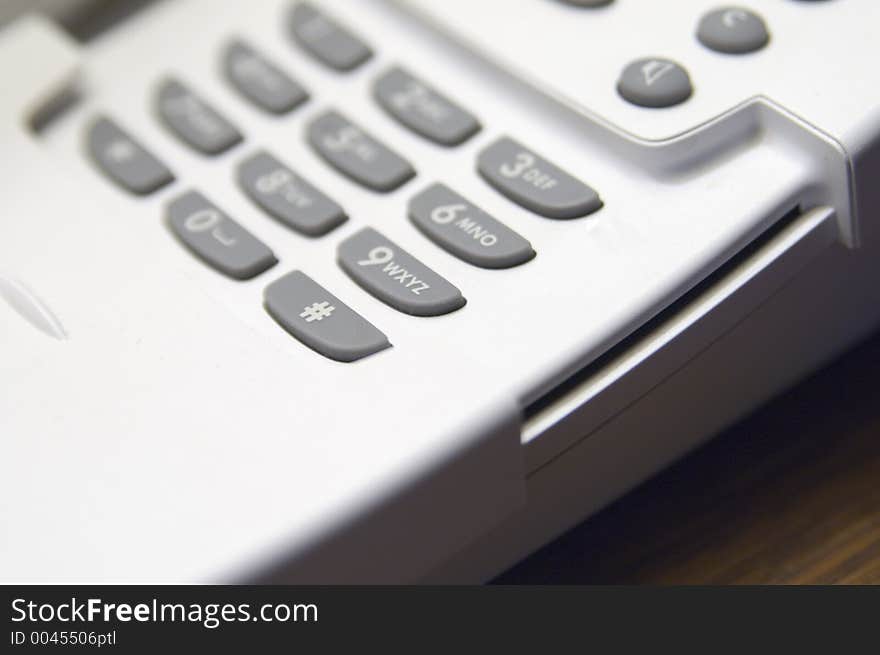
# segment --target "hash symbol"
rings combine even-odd
[[[305,318],[306,322],[320,321],[330,316],[336,308],[334,306],[330,306],[326,300],[320,303],[315,302],[308,306],[307,305],[299,316]]]

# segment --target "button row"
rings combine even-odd
[[[502,137],[480,152],[477,162],[477,171],[495,189],[524,208],[549,218],[568,219],[587,215],[601,208],[602,202],[595,190],[528,148],[508,137]],[[268,153],[259,152],[242,163],[238,170],[238,181],[245,193],[267,213],[297,231],[312,236],[325,234],[346,220],[346,213],[336,202]],[[410,163],[338,112],[331,110],[314,119],[307,129],[309,143],[323,159],[347,177],[373,190],[388,191],[397,188],[416,174]],[[109,119],[100,117],[87,130],[87,146],[95,162],[109,177],[134,193],[147,194],[172,181],[174,176],[158,159]],[[230,124],[218,119],[213,111],[175,81],[169,79],[164,85],[162,109],[168,116],[169,125],[202,148],[216,150],[221,142],[229,142],[238,133]],[[450,198],[450,224],[456,212],[469,211],[477,215],[485,226],[497,233],[499,252],[513,243],[484,212],[468,204],[460,198]],[[420,227],[435,240],[448,231],[436,228],[443,222],[433,221],[434,228],[424,224]],[[466,252],[462,243],[447,247],[450,251]],[[483,256],[463,255],[476,264]],[[469,219],[454,225],[469,225]],[[502,262],[507,255],[492,258]]]
[[[649,108],[664,108],[681,104],[693,95],[693,86],[687,71],[680,63],[664,58],[643,58],[635,61],[625,67],[618,81],[617,90],[624,99],[633,104]],[[702,17],[697,29],[696,38],[706,47],[719,53],[741,55],[757,51],[765,47],[770,42],[770,35],[764,20],[756,13],[743,7],[725,7],[711,11]]]
[[[498,269],[520,265],[534,258],[535,252],[528,241],[477,206],[446,186],[438,183],[430,186],[410,201],[408,211],[411,222],[433,242],[463,260],[481,268]],[[170,228],[188,248],[217,270],[236,279],[250,279],[276,263],[271,251],[225,213],[199,193],[190,190],[169,204],[167,214]],[[239,180],[249,197],[280,221],[299,230],[326,230],[328,225],[346,220],[346,216],[340,206],[269,154],[261,151],[239,166]],[[385,268],[384,273],[400,273],[393,261]],[[404,254],[395,263],[405,268],[408,255]],[[347,270],[351,269],[341,254],[340,261]],[[411,279],[404,275],[399,279],[406,282]],[[420,312],[401,309],[414,315]],[[431,277],[426,272],[421,278]],[[394,251],[404,252],[395,246]]]

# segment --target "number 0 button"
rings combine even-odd
[[[595,190],[509,137],[502,137],[479,154],[478,161],[478,173],[493,187],[512,201],[542,216],[558,219],[570,219],[585,216],[601,208],[602,202]]]
[[[167,211],[167,220],[172,231],[191,251],[217,270],[233,278],[243,280],[253,278],[278,262],[271,250],[199,193],[195,191],[189,191],[169,204]]]

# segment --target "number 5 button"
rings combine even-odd
[[[479,154],[478,161],[478,172],[488,183],[505,196],[523,207],[548,218],[569,219],[585,216],[601,208],[602,202],[595,190],[509,137],[502,137]]]

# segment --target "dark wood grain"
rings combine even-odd
[[[876,336],[821,372],[775,400],[698,451],[656,477],[498,578],[499,583],[589,583],[727,584],[880,583],[880,336]]]

